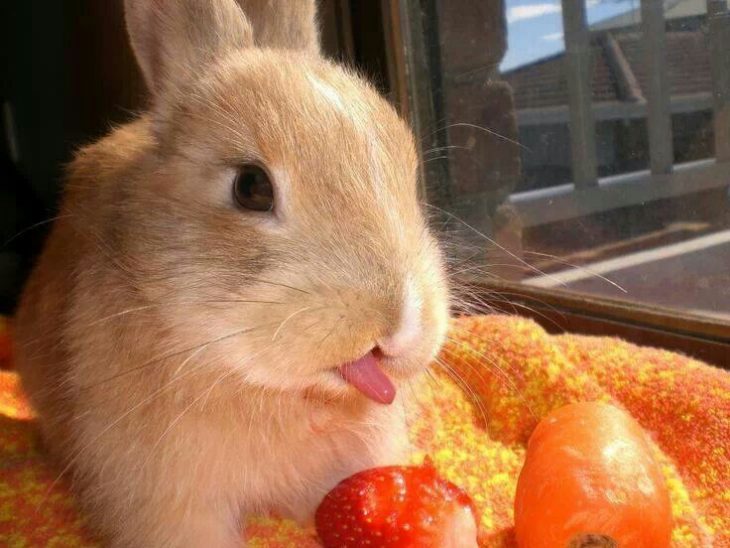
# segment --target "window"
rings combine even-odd
[[[553,319],[572,315],[582,318],[583,328],[598,320],[615,324],[613,332],[629,336],[632,328],[654,333],[641,340],[700,354],[730,366],[730,142],[730,13],[726,0],[506,0],[502,2],[448,2],[441,0],[407,0],[391,13],[402,30],[402,64],[410,117],[422,142],[424,194],[462,259],[460,276],[487,289],[499,288],[513,305]],[[719,346],[697,350],[689,340]],[[685,339],[684,343],[666,343],[671,335]]]
[[[324,51],[367,72],[413,124],[423,155],[422,194],[457,259],[460,281],[476,286],[494,307],[533,315],[548,328],[614,334],[687,352],[730,367],[730,19],[727,0],[383,0],[379,1],[319,0]],[[143,86],[125,35],[121,1],[59,3],[47,17],[35,18],[31,3],[8,3],[3,13],[11,60],[0,94],[4,145],[0,157],[7,199],[0,200],[0,237],[9,242],[0,252],[0,312],[9,313],[53,214],[61,168],[77,146],[103,135],[111,123],[127,122],[144,104]],[[38,86],[28,67],[43,76],[44,86]]]

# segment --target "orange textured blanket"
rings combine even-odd
[[[613,338],[599,338],[570,335],[550,336],[532,321],[506,316],[487,316],[454,320],[450,340],[439,359],[461,378],[457,383],[436,367],[433,381],[424,386],[413,414],[409,432],[420,453],[413,457],[418,462],[428,453],[444,475],[470,492],[481,513],[482,546],[513,546],[512,506],[516,482],[524,457],[526,440],[541,416],[568,402],[595,400],[611,401],[631,412],[654,442],[671,494],[674,517],[673,545],[679,547],[730,547],[730,373],[666,351],[638,347]],[[51,486],[57,474],[38,451],[32,412],[20,392],[16,375],[6,372],[0,374],[0,547],[95,546],[85,531],[64,482]],[[318,547],[314,532],[274,518],[259,518],[249,521],[246,534],[252,547]],[[4,327],[0,322],[0,342]]]

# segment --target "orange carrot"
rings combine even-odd
[[[665,481],[643,430],[633,418],[618,408],[603,403],[578,403],[563,407],[546,416],[538,425],[529,440],[525,464],[519,477],[515,502],[515,527],[518,544],[521,548],[547,547],[554,548],[601,547],[661,548],[669,546],[672,527],[671,507]]]

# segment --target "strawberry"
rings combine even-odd
[[[457,486],[439,477],[430,460],[419,466],[393,466],[369,469],[358,473],[344,480],[325,496],[315,515],[316,529],[325,548],[371,547],[398,548],[412,547],[465,548],[477,546],[476,510],[469,496]]]

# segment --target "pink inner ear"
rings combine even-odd
[[[392,403],[396,394],[396,390],[392,382],[382,370],[379,365],[378,360],[372,351],[357,360],[345,364],[340,367],[340,373],[343,379],[354,387],[367,397],[377,403],[388,404]]]
[[[124,5],[126,25],[131,45],[149,91],[153,93],[157,91],[160,76],[159,71],[161,60],[159,36],[162,32],[159,26],[164,19],[161,15],[164,0],[125,0]]]
[[[160,74],[161,62],[161,56],[159,38],[153,33],[152,33],[145,38],[146,45],[149,49],[149,63],[146,76],[148,79],[147,84],[151,92],[158,92],[159,85],[159,81],[162,75]]]

